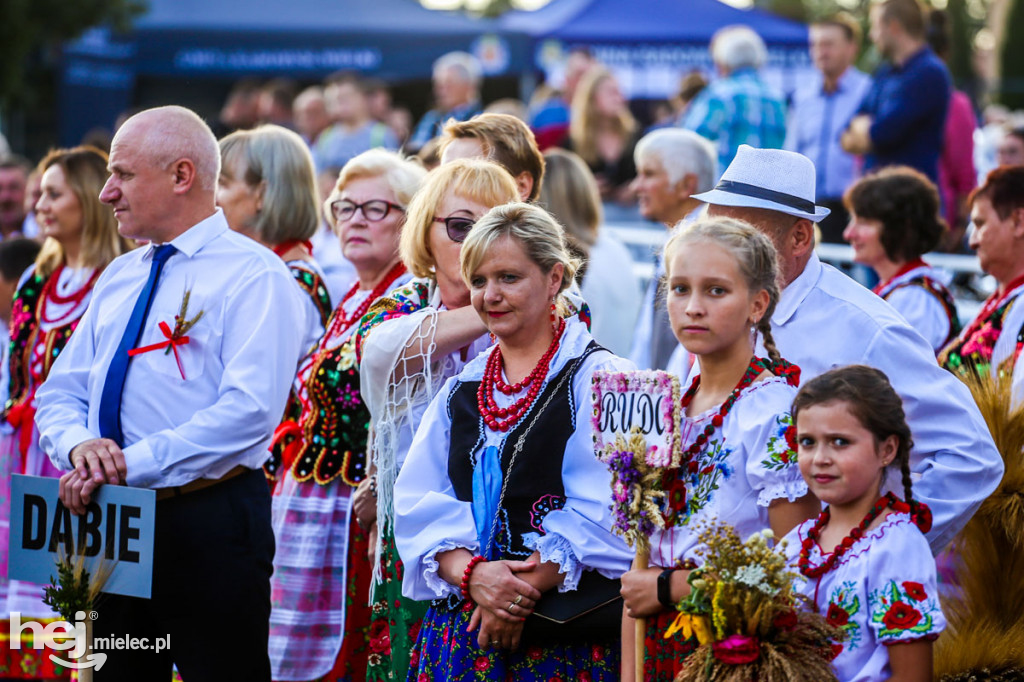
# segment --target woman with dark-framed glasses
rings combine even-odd
[[[275,433],[268,470],[273,476],[273,523],[277,545],[272,582],[270,653],[274,680],[343,680],[363,678],[369,653],[370,538],[351,513],[353,490],[366,478],[369,413],[361,398],[354,332],[370,305],[411,278],[399,256],[399,242],[407,205],[426,174],[420,166],[392,152],[375,148],[354,158],[341,170],[337,183],[325,206],[340,240],[343,254],[355,267],[358,279],[329,317],[323,337],[300,366],[286,416]]]

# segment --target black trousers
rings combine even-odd
[[[253,470],[203,490],[157,502],[153,588],[151,600],[103,594],[97,603],[94,637],[147,638],[150,649],[105,649],[108,658],[96,675],[97,682],[168,682],[175,664],[185,682],[226,682],[232,680],[271,682],[268,648],[271,580],[274,550],[269,489],[261,470]],[[156,639],[169,637],[169,649],[158,653],[154,650]]]

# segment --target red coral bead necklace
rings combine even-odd
[[[722,404],[709,423],[682,455],[681,461],[687,463],[689,473],[695,473],[699,465],[696,458],[711,436],[722,424],[743,390],[750,386],[765,368],[764,362],[753,356],[750,363],[736,386]],[[697,375],[681,399],[681,405],[684,411],[690,405],[700,386],[700,375]]]
[[[564,319],[559,319],[552,341],[532,371],[522,381],[509,385],[502,379],[503,359],[500,346],[495,346],[488,358],[477,394],[478,409],[487,427],[494,431],[508,432],[524,416],[538,396],[549,369],[551,360],[558,349],[566,324]],[[520,392],[525,388],[527,393],[507,407],[499,407],[494,399],[495,390],[510,396]]]
[[[911,513],[911,506],[890,492],[880,498],[870,509],[862,521],[836,546],[831,554],[818,566],[811,566],[810,556],[813,545],[818,542],[822,530],[830,521],[830,508],[824,509],[807,532],[807,535],[802,542],[798,563],[800,573],[809,578],[817,578],[834,569],[841,558],[864,534],[875,519],[886,509],[890,508],[897,512]]]
[[[382,296],[407,269],[401,261],[394,265],[360,305],[351,315],[346,315],[344,309],[345,304],[359,291],[359,282],[354,283],[335,310],[327,331],[322,338],[324,343],[339,335],[364,316],[373,302]]]

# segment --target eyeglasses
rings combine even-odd
[[[477,219],[464,216],[450,216],[445,218],[434,217],[434,222],[440,222],[445,224],[447,234],[450,240],[457,243],[461,243],[465,240]]]
[[[359,204],[346,200],[336,200],[330,204],[332,215],[337,222],[344,222],[353,218],[357,210],[361,210],[366,220],[370,222],[377,222],[384,219],[393,209],[400,211],[406,210],[401,206],[384,200],[372,200]]]

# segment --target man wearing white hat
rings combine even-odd
[[[770,237],[777,248],[784,290],[772,318],[773,336],[783,357],[801,367],[803,382],[835,367],[861,363],[884,371],[901,397],[915,441],[911,454],[915,498],[928,504],[934,516],[933,526],[927,537],[935,554],[942,550],[1001,480],[1004,465],[969,391],[959,380],[936,364],[932,348],[890,305],[836,269],[820,262],[814,251],[814,224],[829,214],[828,209],[815,206],[815,169],[811,160],[790,151],[757,149],[743,145],[715,188],[695,197],[709,204],[708,215],[732,217],[748,221]]]

